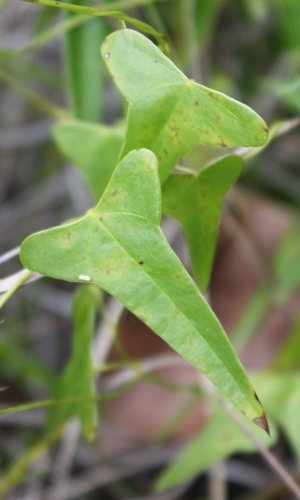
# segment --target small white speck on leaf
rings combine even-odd
[[[89,276],[83,275],[81,275],[80,274],[79,279],[85,281],[90,281],[91,278]]]
[[[110,57],[110,53],[105,53],[104,57],[105,59],[109,59]]]

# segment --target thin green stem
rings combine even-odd
[[[83,403],[94,402],[99,402],[108,400],[116,398],[120,396],[130,388],[136,382],[136,378],[133,378],[128,381],[117,388],[116,390],[92,397],[69,398],[40,400],[38,401],[12,406],[0,409],[0,415],[2,415],[35,409],[40,408],[65,404]]]
[[[135,365],[138,372],[141,372],[141,362],[138,360],[129,360],[124,361],[116,362],[111,362],[105,363],[98,365],[95,366],[94,369],[96,372],[108,372],[122,369],[127,368],[132,368],[134,364]]]
[[[41,439],[31,447],[18,459],[1,479],[0,482],[0,493],[1,499],[7,493],[18,483],[32,463],[34,463],[39,457],[43,455],[48,448],[59,438],[62,432],[62,429],[57,432]]]
[[[123,12],[115,10],[110,10],[95,8],[73,4],[68,4],[63,2],[59,2],[55,0],[22,0],[24,1],[41,5],[64,9],[80,14],[96,17],[112,17],[123,21],[133,25],[137,28],[155,37],[161,49],[166,53],[168,50],[166,42],[164,35],[158,32],[148,24],[138,20],[129,16]]]
[[[199,173],[194,170],[188,167],[182,165],[178,165],[175,167],[175,171],[180,172],[184,174],[193,175],[195,176]]]
[[[63,109],[51,103],[37,94],[21,83],[9,74],[4,70],[0,68],[0,78],[16,90],[43,111],[51,116],[56,119],[63,119],[70,118],[69,114]]]
[[[127,28],[125,22],[123,20],[119,20],[120,29],[126,29]]]
[[[25,272],[24,273],[18,282],[14,285],[6,292],[0,297],[0,310],[3,306],[9,299],[29,277],[33,274],[33,272],[28,270],[29,271]]]
[[[85,15],[78,15],[78,16],[67,19],[40,34],[23,47],[9,51],[0,50],[0,57],[12,57],[20,55],[29,51],[34,50],[39,48],[51,40],[59,36],[76,27],[86,23],[92,19]],[[163,2],[167,0],[126,0],[122,1],[111,2],[108,9],[117,9],[121,8],[124,10],[135,7],[147,5],[153,2]],[[101,5],[102,10],[105,11],[109,6]]]
[[[2,498],[12,487],[18,483],[32,463],[34,463],[45,451],[50,446],[59,438],[63,430],[62,428],[48,435],[44,436],[27,451],[15,462],[7,473],[0,479],[0,497]],[[123,385],[115,391],[91,398],[74,398],[58,400],[48,400],[38,401],[34,403],[29,403],[7,408],[0,410],[0,415],[20,411],[36,408],[50,406],[60,404],[77,403],[108,400],[119,396],[135,383],[135,379]]]

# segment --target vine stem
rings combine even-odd
[[[7,301],[15,292],[20,286],[32,276],[33,272],[26,269],[25,269],[18,281],[5,293],[0,297],[0,310]]]
[[[55,38],[76,27],[84,24],[90,21],[89,17],[81,14],[65,20],[58,24],[46,30],[22,47],[11,50],[0,50],[0,57],[14,57],[38,48]],[[109,9],[118,9],[120,8],[124,10],[135,7],[141,7],[157,2],[164,2],[167,0],[125,0],[112,2],[109,5]],[[104,10],[108,8],[108,6],[102,5],[100,7]]]
[[[78,5],[76,4],[70,4],[62,2],[55,0],[22,0],[27,2],[57,8],[64,9],[80,14],[96,17],[112,17],[123,21],[133,25],[137,28],[155,37],[161,49],[164,53],[168,53],[168,48],[165,36],[157,31],[151,26],[144,22],[131,17],[121,11],[113,10],[108,10]]]
[[[15,89],[38,107],[51,116],[56,119],[63,119],[70,118],[70,115],[63,109],[53,104],[40,96],[39,95],[20,83],[19,81],[10,75],[2,68],[0,70],[0,78]]]

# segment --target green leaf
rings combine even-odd
[[[285,342],[281,348],[278,352],[276,357],[272,365],[276,370],[284,370],[300,367],[300,317],[298,314],[287,335]]]
[[[210,421],[207,425],[190,443],[173,463],[164,470],[155,483],[155,491],[161,491],[170,488],[180,483],[188,480],[200,474],[211,466],[216,462],[225,458],[235,453],[246,452],[253,452],[256,450],[255,446],[237,425],[222,407],[218,407],[215,411]],[[249,423],[251,430],[261,442],[264,446],[271,446],[277,441],[277,432],[272,425],[272,440],[253,425]]]
[[[66,33],[64,37],[66,77],[67,91],[71,109],[74,117],[85,120],[96,122],[99,120],[102,97],[101,87],[102,83],[103,64],[98,55],[99,51],[99,46],[105,36],[103,20],[91,19],[91,21],[83,25],[74,28]],[[71,12],[67,13],[68,19],[77,15]]]
[[[171,174],[162,186],[162,209],[164,213],[180,221],[185,231],[188,243],[193,273],[202,291],[206,290],[209,283],[215,250],[219,225],[221,219],[224,196],[228,190],[237,179],[242,171],[244,163],[242,158],[236,155],[228,155],[207,166],[198,174]]]
[[[253,294],[241,316],[231,333],[231,341],[235,349],[239,351],[243,348],[250,338],[260,327],[266,320],[271,311],[275,311],[277,307],[287,301],[299,286],[300,282],[300,228],[299,219],[297,218],[283,238],[273,256],[270,265],[273,281],[267,280],[261,284]],[[281,124],[275,124],[273,128],[276,129]],[[276,285],[274,287],[274,279]]]
[[[203,0],[200,2],[196,2],[195,9],[195,23],[197,36],[199,44],[203,45],[208,43],[211,39],[212,34],[216,24],[218,16],[220,13],[224,0]]]
[[[288,439],[290,445],[299,461],[300,461],[300,427],[299,423],[300,403],[300,375],[297,373],[289,373],[265,371],[256,374],[252,379],[260,388],[260,392],[264,400],[265,407],[273,420],[280,425]]]
[[[273,300],[272,292],[266,283],[262,283],[262,285],[258,287],[248,301],[246,306],[231,332],[230,339],[236,351],[241,351],[249,340],[259,329],[266,315]]]
[[[299,0],[275,0],[274,5],[278,12],[278,18],[281,23],[282,27],[285,37],[289,44],[297,49],[300,49],[300,7]]]
[[[183,156],[195,146],[200,143],[217,146],[261,146],[266,142],[268,135],[266,124],[252,109],[218,92],[209,89],[189,79],[151,42],[141,34],[128,29],[118,31],[108,36],[102,45],[102,54],[109,70],[116,84],[129,103],[127,132],[122,157],[135,148],[148,148],[155,153],[159,161],[159,175],[162,183]]]
[[[297,217],[291,228],[284,237],[275,253],[271,263],[273,272],[278,282],[276,293],[277,300],[278,300],[282,303],[299,287],[300,283],[300,219]]]
[[[66,157],[78,167],[83,175],[96,201],[100,199],[108,183],[117,163],[124,138],[124,127],[122,123],[112,127],[101,125],[96,125],[79,121],[69,121],[65,120],[56,123],[53,129],[54,137],[59,147]]]
[[[266,88],[272,91],[277,94],[288,107],[294,111],[300,113],[300,80],[299,76],[295,77],[284,80],[270,79],[265,80],[265,84]]]
[[[36,355],[27,349],[25,350],[23,345],[16,347],[15,342],[8,342],[6,339],[0,338],[0,350],[1,376],[4,373],[9,380],[15,380],[16,384],[20,378],[25,385],[31,381],[49,387],[53,387],[55,378],[49,369],[40,361]]]
[[[247,376],[236,356],[222,327],[184,268],[169,246],[159,226],[161,210],[160,185],[157,169],[157,161],[153,153],[147,150],[136,150],[127,155],[115,170],[108,187],[96,208],[88,211],[86,215],[78,221],[32,235],[23,242],[20,255],[24,266],[45,275],[76,282],[89,281],[94,282],[114,296],[192,364],[203,372],[238,408],[259,425],[267,427],[263,411]]]
[[[61,376],[57,381],[53,393],[53,398],[59,400],[77,398],[92,398],[87,402],[67,403],[49,407],[47,414],[46,434],[53,435],[65,425],[72,417],[77,417],[81,423],[83,433],[88,440],[93,439],[96,420],[96,409],[95,402],[91,399],[95,398],[94,375],[93,364],[91,354],[91,346],[94,330],[94,319],[96,308],[99,303],[100,297],[100,291],[97,287],[91,286],[84,286],[79,288],[74,298],[73,307],[74,331],[73,350],[71,358],[66,368]]]

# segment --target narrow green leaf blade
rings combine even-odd
[[[122,123],[112,127],[73,120],[65,120],[56,123],[53,129],[54,137],[60,149],[67,158],[78,167],[85,179],[96,202],[100,199],[108,183],[117,163],[124,138],[124,127]]]
[[[298,373],[286,372],[264,371],[256,374],[252,379],[260,388],[260,392],[263,398],[267,410],[273,420],[280,425],[288,439],[290,445],[294,452],[299,462],[300,460],[300,426],[299,422],[300,404],[300,377]]]
[[[262,146],[267,140],[268,130],[263,120],[250,108],[218,92],[211,90],[188,79],[155,45],[142,35],[132,30],[120,30],[108,36],[102,45],[102,55],[116,84],[129,103],[127,131],[122,157],[135,148],[148,148],[155,153],[159,161],[159,174],[162,183],[184,154],[200,143],[217,146]]]
[[[299,49],[300,45],[300,5],[298,0],[275,0],[274,5],[278,12],[278,17],[282,25],[283,32],[286,39],[293,48]]]
[[[5,373],[5,366],[9,367],[10,379],[13,380],[14,376],[22,380],[25,385],[31,380],[49,388],[53,387],[55,378],[51,371],[39,360],[40,359],[27,349],[25,350],[23,345],[17,347],[15,342],[9,343],[7,339],[1,338],[0,341],[0,361],[3,372]],[[3,335],[3,330],[0,334]]]
[[[255,451],[255,446],[236,424],[224,409],[218,407],[215,412],[210,421],[201,433],[195,437],[174,462],[164,470],[157,480],[155,486],[156,491],[161,491],[175,486],[180,483],[188,480],[200,474],[213,465],[214,463],[227,457],[234,453]],[[250,425],[252,431],[264,446],[271,446],[277,441],[277,432],[272,425],[271,440],[266,434],[261,432],[256,426]]]
[[[180,221],[185,231],[188,243],[193,273],[195,278],[203,292],[207,289],[211,273],[216,245],[218,230],[221,218],[224,197],[226,193],[239,176],[243,168],[244,163],[242,158],[236,155],[228,155],[207,166],[198,174],[171,174],[162,186],[162,209],[164,213]]]
[[[203,0],[200,2],[196,2],[195,9],[195,22],[197,37],[198,41],[201,46],[210,42],[216,23],[217,19],[222,7],[224,0]]]
[[[204,372],[220,390],[244,413],[262,427],[267,427],[263,410],[244,370],[236,356],[222,327],[182,265],[169,246],[159,226],[160,212],[160,185],[157,169],[157,160],[150,150],[135,150],[124,158],[114,173],[108,187],[96,208],[87,212],[86,216],[76,222],[38,233],[27,238],[21,246],[21,262],[28,268],[46,275],[71,281],[92,281],[114,296],[192,364]]]
[[[300,220],[298,216],[290,229],[284,237],[275,253],[275,254],[272,260],[272,269],[278,281],[278,285],[277,296],[280,301],[283,302],[296,290],[300,283]]]
[[[292,323],[291,327],[287,333],[284,344],[282,345],[275,358],[272,365],[275,370],[282,371],[288,370],[295,369],[300,366],[300,317],[298,314]]]
[[[267,89],[273,92],[293,111],[300,113],[300,80],[299,76],[283,80],[279,80],[274,78],[265,80],[265,85]]]
[[[99,121],[102,99],[103,64],[98,55],[99,51],[99,46],[105,36],[104,25],[102,20],[92,19],[90,21],[65,33],[65,45],[66,87],[71,109],[74,117],[93,122]],[[69,12],[66,17],[71,18],[76,14]]]
[[[96,409],[95,400],[94,373],[91,355],[91,346],[94,330],[94,320],[96,308],[99,303],[99,288],[92,286],[83,286],[78,289],[73,302],[74,335],[72,356],[65,370],[61,376],[56,382],[53,394],[53,398],[59,400],[77,398],[91,398],[91,401],[74,403],[68,403],[55,406],[50,406],[47,413],[47,419],[46,432],[53,434],[63,427],[70,419],[76,416],[80,420],[83,433],[88,440],[93,439],[96,422]]]

